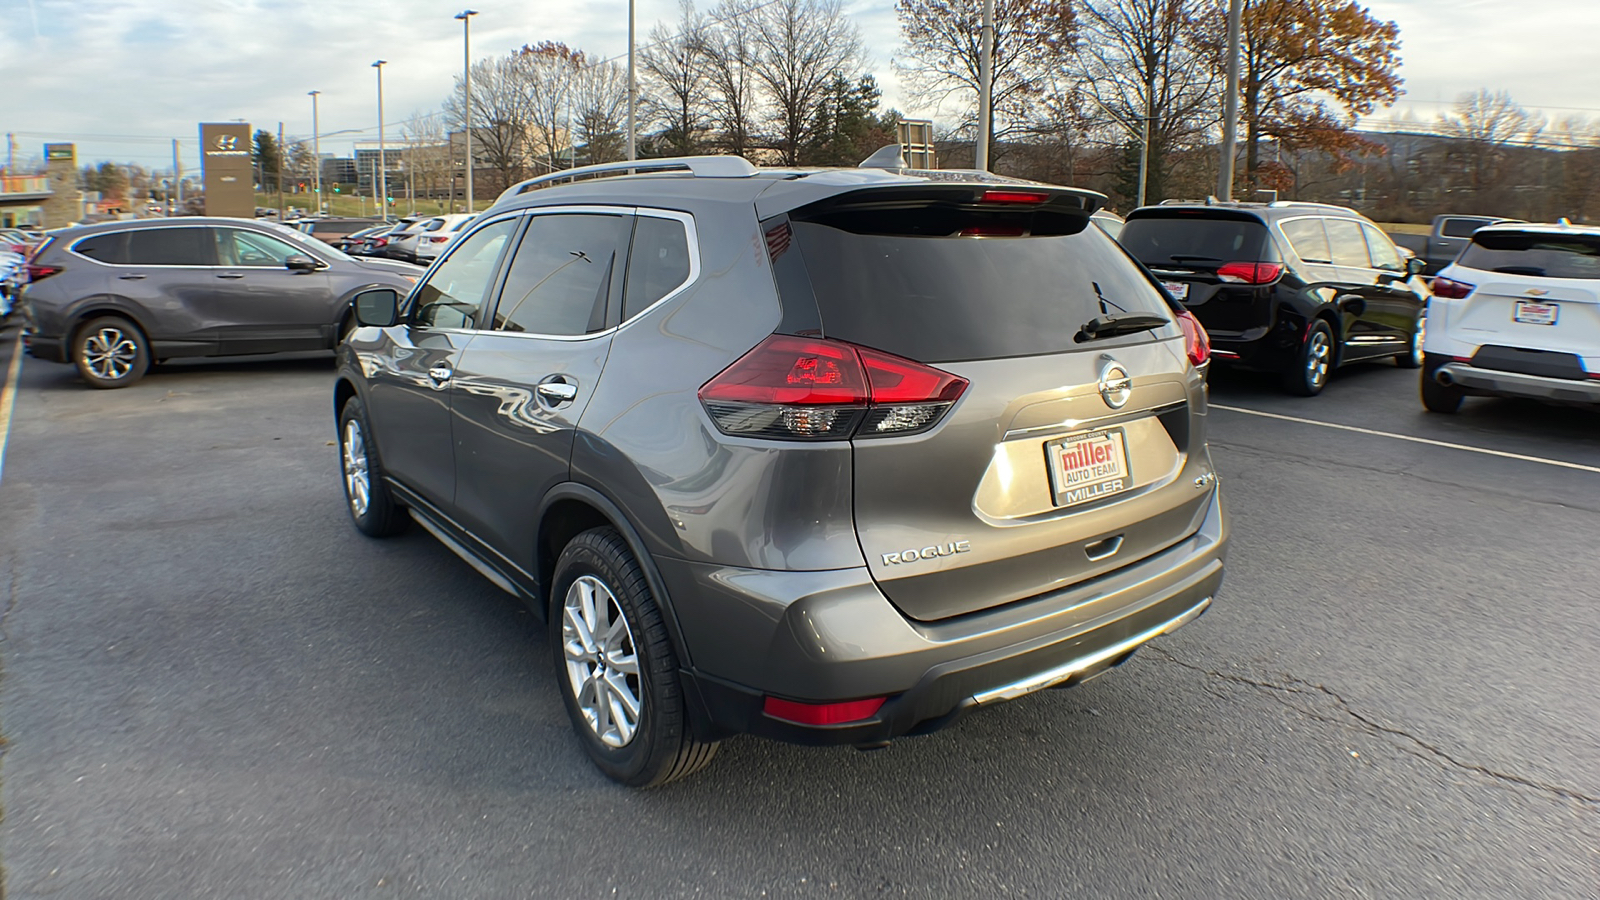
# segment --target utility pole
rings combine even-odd
[[[277,173],[276,177],[279,203],[279,223],[283,222],[285,217],[285,195],[283,182],[284,166],[284,133],[283,124],[280,120],[278,127],[276,154],[277,158]]]
[[[180,158],[180,142],[175,138],[172,142],[175,190],[177,202],[176,211],[182,212],[182,183],[183,179]]]
[[[992,107],[994,23],[994,0],[985,0],[984,4],[980,40],[980,74],[978,124],[978,137],[975,152],[975,168],[982,171],[988,171],[990,167],[989,153],[992,136]]]
[[[1217,196],[1219,200],[1231,201],[1233,191],[1240,68],[1241,21],[1243,0],[1230,0],[1227,27],[1228,54],[1221,154]]]
[[[472,144],[472,93],[470,43],[470,17],[476,15],[477,11],[468,9],[454,17],[464,23],[464,101],[465,163],[465,211],[470,214],[474,211],[473,163]],[[452,193],[455,180],[451,179]]]
[[[314,192],[317,215],[324,213],[321,178],[320,135],[318,112],[318,98],[320,91],[314,90],[307,93],[312,98],[313,110],[313,120]]]
[[[379,152],[376,176],[374,183],[375,200],[380,220],[386,222],[388,218],[387,207],[386,163],[383,103],[383,67],[387,61],[379,59],[371,65],[377,70],[377,93],[379,136]]]
[[[627,157],[629,161],[637,160],[636,145],[636,116],[637,88],[635,64],[635,37],[636,17],[635,12],[636,0],[629,0],[629,15],[628,30],[629,34],[628,63],[628,100]],[[569,129],[569,145],[573,138]],[[590,161],[594,162],[591,155]]]
[[[1147,115],[1143,119],[1142,137],[1137,196],[1137,206],[1143,207],[1146,203],[1150,140],[1150,131],[1151,117]]]
[[[6,168],[7,174],[14,174],[14,163],[15,141],[14,134],[7,132],[7,164]]]

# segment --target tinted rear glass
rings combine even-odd
[[[82,239],[72,246],[72,250],[81,255],[109,264],[122,264],[127,262],[127,232],[115,232],[95,235]]]
[[[796,221],[767,232],[768,251],[778,257],[800,251],[825,336],[877,348],[923,362],[944,362],[1048,354],[1083,348],[1072,339],[1086,322],[1104,312],[1167,313],[1168,308],[1159,290],[1109,236],[1082,217],[1028,225],[1030,217],[922,209],[846,213],[828,223]],[[785,278],[780,271],[778,280],[787,305],[806,280]]]
[[[1210,266],[1233,261],[1260,261],[1268,259],[1269,238],[1266,226],[1260,220],[1195,216],[1154,216],[1129,219],[1118,240],[1136,258],[1148,265]]]
[[[1479,229],[1489,224],[1489,220],[1468,218],[1451,218],[1444,221],[1441,228],[1441,235],[1447,237],[1464,237],[1469,236]]]
[[[1489,232],[1476,235],[1457,261],[1458,265],[1485,271],[1559,278],[1600,279],[1600,236],[1545,234],[1526,232]]]

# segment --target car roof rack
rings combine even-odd
[[[561,170],[522,181],[503,192],[496,202],[524,193],[558,184],[590,179],[642,174],[686,172],[694,177],[729,178],[741,178],[754,176],[759,172],[750,162],[739,156],[729,155],[703,155],[699,156],[661,158],[606,163]]]
[[[1356,211],[1349,207],[1332,204],[1304,201],[1279,200],[1270,202],[1269,206],[1275,208],[1315,208],[1336,211],[1348,214],[1356,214]]]

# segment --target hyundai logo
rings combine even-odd
[[[1132,381],[1127,371],[1116,361],[1108,361],[1101,371],[1098,384],[1098,390],[1105,403],[1112,409],[1121,409],[1131,397]]]

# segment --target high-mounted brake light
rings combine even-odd
[[[987,204],[1035,205],[1047,202],[1050,194],[1041,192],[1006,190],[985,190],[981,196],[979,202]]]
[[[1211,355],[1208,333],[1191,311],[1186,309],[1178,312],[1177,317],[1179,326],[1184,336],[1186,354],[1191,364],[1198,367],[1206,363]]]
[[[768,696],[763,700],[763,712],[771,717],[799,724],[819,726],[834,725],[866,720],[877,714],[888,698],[882,697],[836,703],[814,704],[787,700]]]
[[[1433,282],[1431,288],[1433,295],[1440,298],[1456,300],[1465,298],[1475,289],[1475,285],[1441,277],[1436,277]]]
[[[835,340],[773,334],[705,384],[699,391],[699,398],[719,430],[731,435],[767,438],[813,440],[839,440],[853,437],[896,436],[925,431],[937,423],[968,386],[967,380],[935,368],[883,352]]]
[[[1257,285],[1271,283],[1280,277],[1284,270],[1284,266],[1276,263],[1242,261],[1225,263],[1217,271],[1218,276],[1222,281]]]

